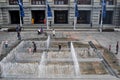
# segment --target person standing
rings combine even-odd
[[[111,50],[111,45],[109,45],[109,53]]]
[[[28,51],[31,55],[32,51],[32,48],[30,47],[29,46]]]
[[[43,33],[43,30],[42,25],[38,30],[38,35]]]
[[[33,53],[37,51],[37,47],[34,41],[33,43],[32,41],[33,45]]]
[[[42,25],[40,30],[41,34],[43,33],[43,29]]]
[[[91,29],[93,25],[92,26],[92,21],[90,24]]]
[[[21,28],[19,24],[18,26],[17,24],[16,29],[18,40],[21,40],[21,35],[20,34]]]
[[[21,30],[21,29],[20,25],[17,25],[16,28],[16,32],[20,32]]]
[[[59,50],[58,48],[59,52],[61,49],[61,44],[59,44],[58,46]]]
[[[70,52],[70,42],[68,42],[68,47]]]
[[[18,41],[19,40],[21,40],[21,36],[20,32],[17,32]]]
[[[53,28],[52,34],[53,32],[53,38],[55,35],[55,30]]]
[[[8,41],[6,40],[4,44],[5,44],[5,48],[8,48]]]
[[[44,19],[44,25],[46,25],[46,19]]]
[[[40,33],[40,29],[39,27],[37,33],[38,31],[38,35],[42,33]]]
[[[19,30],[19,25],[17,24],[16,28],[16,32],[20,31]]]
[[[34,18],[32,18],[32,24],[34,24]]]
[[[116,48],[116,54],[118,54],[119,50],[119,41],[117,41]]]

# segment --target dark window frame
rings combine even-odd
[[[46,0],[31,0],[31,5],[45,5],[46,4]]]
[[[112,24],[113,22],[113,11],[106,11],[106,16],[103,20],[103,24]]]
[[[9,0],[9,5],[18,5],[18,0]],[[22,0],[21,0],[22,2],[24,1]]]
[[[77,19],[77,24],[90,24],[91,12],[90,10],[85,11],[87,10],[79,10],[80,15]]]
[[[68,4],[68,0],[54,0],[54,4],[57,5],[67,5]]]
[[[34,24],[44,24],[45,14],[45,10],[32,10],[31,13],[32,13],[32,17],[34,20]]]
[[[114,5],[116,0],[106,0],[106,5]],[[102,2],[102,0],[100,0],[100,5]]]
[[[18,3],[18,1],[16,0],[9,0],[9,5],[17,5]]]
[[[57,24],[68,24],[68,10],[64,10],[60,11],[59,10],[55,10],[54,13],[55,17],[54,18],[54,23]]]
[[[10,18],[10,19],[11,22],[9,23],[14,24],[19,24],[20,22],[19,10],[10,10],[9,12]]]
[[[78,5],[91,5],[91,0],[79,0],[77,1]]]

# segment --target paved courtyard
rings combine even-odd
[[[116,45],[118,40],[120,43],[120,32],[105,32],[99,33],[101,32],[86,31],[71,31],[73,32],[69,31],[64,31],[64,30],[62,31],[56,31],[56,33],[62,33],[67,34],[74,38],[79,39],[81,41],[90,41],[95,40],[102,46],[108,49],[110,44],[111,46],[111,50],[114,54],[116,51]],[[11,41],[16,41],[17,39],[17,34],[14,32],[0,32],[0,43],[3,41],[8,40],[8,42]],[[34,31],[29,31],[27,32],[21,32],[22,39],[33,38],[37,38],[40,36],[36,34],[38,33]],[[120,48],[119,50],[119,54],[117,56],[119,60],[120,58]],[[47,33],[52,34],[52,32],[50,31]]]
[[[119,52],[117,55],[115,54],[116,52],[116,45],[118,40],[120,43],[120,36],[119,38],[120,32],[103,32],[101,33],[97,31],[78,31],[60,30],[62,31],[57,30],[56,33],[58,36],[66,37],[66,36],[70,38],[71,40],[69,41],[74,40],[72,41],[77,40],[81,42],[88,43],[90,41],[91,41],[96,45],[100,45],[100,46],[105,48],[108,49],[110,44],[111,46],[111,53],[118,58],[114,60],[116,61],[116,60],[120,62],[120,49]],[[17,43],[18,41],[16,36],[17,36],[16,32],[0,32],[0,42],[2,45],[3,41],[6,41],[7,39],[9,45],[10,42],[10,45]],[[37,32],[35,31],[23,31],[21,32],[22,40],[28,41],[32,39],[37,39],[41,37],[41,38],[45,36],[44,35],[40,36],[42,35],[37,35]],[[51,35],[52,33],[51,31],[47,31],[47,33]],[[88,78],[92,76],[87,76],[88,79],[86,80],[93,80],[95,79],[90,79]],[[96,78],[99,80],[105,80],[101,78],[100,78]],[[39,58],[38,57],[42,55],[37,55],[37,59],[39,60]],[[83,67],[84,67],[85,64],[82,63]],[[109,76],[103,76],[106,77],[108,79]],[[69,63],[69,66],[73,64]],[[114,80],[117,80],[117,78],[114,78]],[[99,64],[97,63],[91,63],[94,64]],[[11,80],[6,78],[5,78],[7,80]],[[85,78],[85,76],[81,77],[84,78]],[[85,80],[87,79],[83,79],[81,80]],[[56,53],[53,54],[57,55]],[[23,53],[21,56],[24,55]],[[62,35],[58,35],[60,34],[62,34]],[[58,41],[60,41],[59,38]],[[49,52],[52,53],[54,52]],[[52,57],[51,54],[50,56]],[[37,65],[36,62],[35,64]],[[60,63],[63,64],[65,63]],[[65,54],[64,52],[63,54]],[[34,54],[33,56],[35,56]],[[61,57],[60,55],[59,57]],[[56,62],[55,64],[57,64]],[[17,80],[19,80],[18,78]]]

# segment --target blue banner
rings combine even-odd
[[[76,0],[75,1],[75,17],[79,17],[79,13],[77,4]]]
[[[18,0],[18,4],[20,9],[20,16],[22,17],[26,16],[24,14],[24,10],[22,1],[20,0]]]
[[[47,17],[52,17],[52,13],[51,8],[48,3],[47,6]]]
[[[105,18],[106,16],[106,0],[102,0],[102,18]]]

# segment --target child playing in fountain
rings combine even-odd
[[[38,30],[38,35],[43,33],[43,30],[42,25]]]
[[[29,46],[28,51],[31,55],[32,51],[32,48],[30,47]]]

